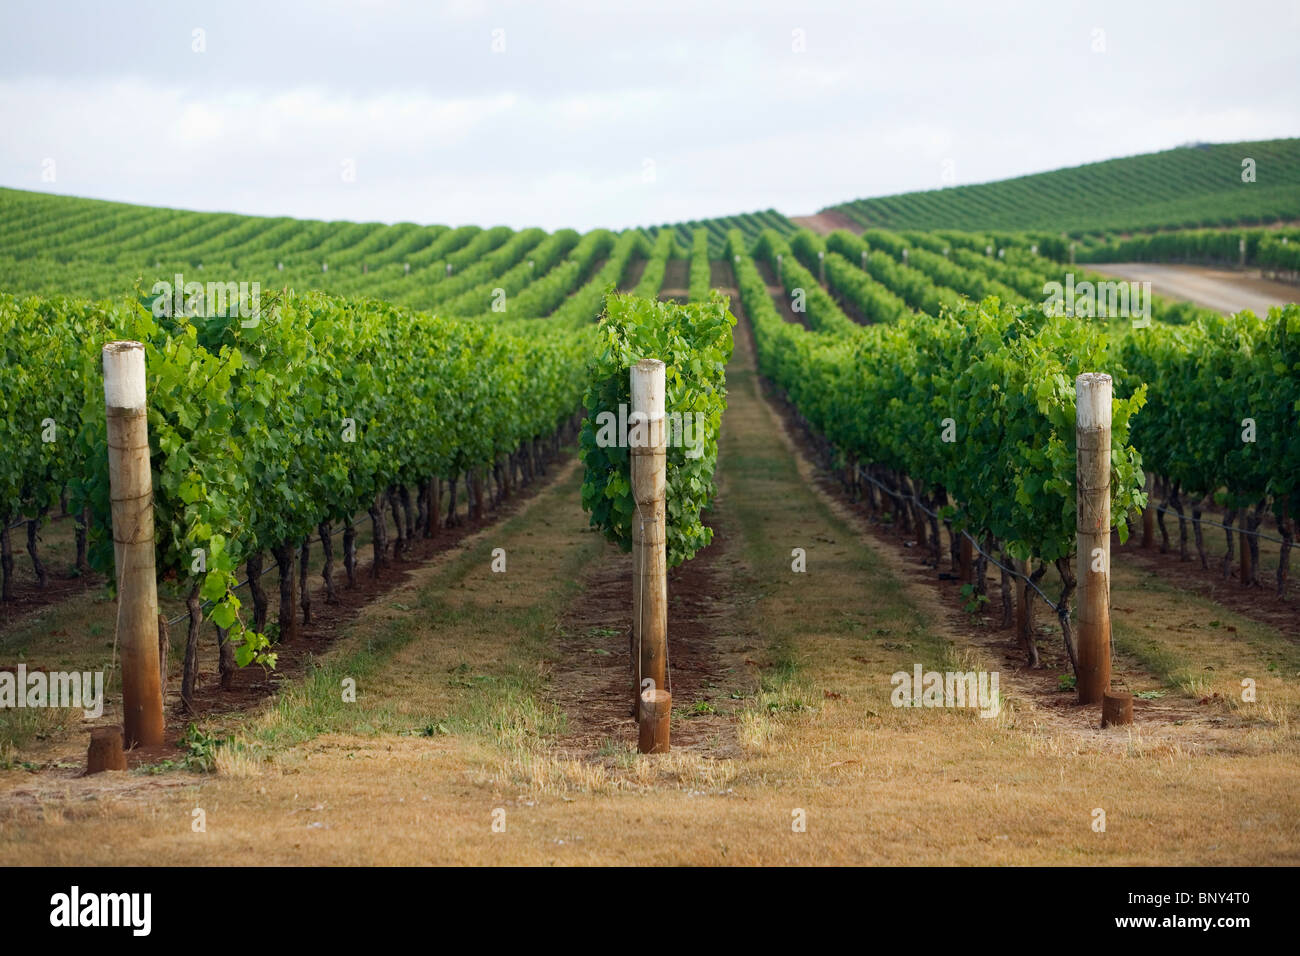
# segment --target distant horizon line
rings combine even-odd
[[[690,219],[618,227],[598,226],[582,229],[572,226],[561,226],[543,230],[550,234],[570,228],[582,234],[602,228],[614,233],[642,229],[658,229],[695,222],[700,223],[763,212],[775,212],[789,220],[812,217],[855,202],[872,201],[1009,182],[1114,162],[1188,149],[1285,142],[1300,139],[1300,135],[1259,139],[1218,142],[1194,140],[1157,150],[1113,156],[1106,159],[1055,167],[1012,176],[876,195],[858,196],[810,212],[788,213],[773,206]],[[410,225],[425,228],[441,226],[453,229],[474,226],[487,229],[505,226],[516,232],[526,229],[543,227],[532,225],[512,226],[502,222],[489,227],[479,222],[452,223],[448,222],[421,223],[408,220],[387,221],[383,220],[327,219],[270,213],[248,213],[225,209],[200,209],[25,188],[0,184],[0,189],[31,194],[200,215],[239,216],[247,218],[278,219],[309,223],[399,226]]]

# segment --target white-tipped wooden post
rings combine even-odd
[[[819,273],[819,283],[825,284],[825,251],[818,251]]]
[[[636,509],[632,518],[634,645],[633,650],[638,723],[657,722],[664,728],[654,733],[638,735],[640,752],[668,751],[666,716],[671,700],[666,698],[667,610],[666,511],[665,364],[660,360],[644,359],[630,370],[631,406],[629,440],[632,486]]]
[[[1111,672],[1110,581],[1110,466],[1112,410],[1112,379],[1103,373],[1083,373],[1076,380],[1077,513],[1077,577],[1079,593],[1078,683],[1078,701],[1084,704],[1099,704],[1109,689]]]
[[[122,653],[123,722],[126,747],[162,745],[164,726],[159,661],[154,525],[147,418],[145,352],[139,342],[121,341],[107,344],[102,350],[109,464],[112,526],[118,593],[117,631]]]

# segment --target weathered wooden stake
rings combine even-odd
[[[164,729],[159,654],[153,506],[147,421],[145,354],[142,343],[120,340],[106,344],[102,350],[106,411],[112,523],[118,591],[117,631],[122,653],[123,716],[126,747],[162,745]]]
[[[1076,379],[1077,521],[1077,577],[1079,593],[1078,675],[1077,686],[1079,703],[1099,704],[1110,685],[1111,663],[1110,588],[1110,464],[1112,405],[1112,379],[1103,373],[1083,373]]]
[[[665,752],[669,749],[667,724],[670,699],[661,700],[654,692],[666,691],[667,626],[666,499],[665,364],[660,360],[644,359],[630,370],[631,400],[629,439],[632,487],[636,509],[632,520],[633,562],[634,662],[641,752]],[[648,739],[645,724],[663,721],[662,733],[652,730]],[[647,739],[654,750],[646,750]]]
[[[670,749],[670,730],[671,696],[666,690],[647,690],[641,697],[641,714],[639,726],[638,749],[640,753],[667,753]]]
[[[1103,698],[1101,727],[1131,724],[1133,720],[1132,694],[1118,692],[1106,691]]]
[[[123,745],[123,732],[120,726],[99,727],[92,730],[87,760],[87,775],[112,770],[126,771],[127,766]]]

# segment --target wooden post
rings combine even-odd
[[[112,770],[126,771],[127,766],[123,745],[123,732],[120,726],[92,728],[87,760],[87,775]]]
[[[819,271],[819,281],[823,286],[825,283],[825,251],[818,251]]]
[[[650,740],[660,753],[668,750],[666,710],[671,703],[653,696],[654,692],[666,691],[667,613],[666,518],[665,507],[666,471],[665,399],[665,364],[660,360],[644,359],[630,370],[631,404],[629,440],[632,486],[636,508],[632,521],[633,561],[634,660],[639,723],[663,721],[663,736],[653,732]],[[654,706],[647,709],[645,691]],[[648,739],[643,731],[640,740],[643,745]]]
[[[162,745],[164,728],[160,674],[153,507],[147,420],[145,354],[139,342],[121,341],[108,343],[102,350],[111,497],[111,509],[118,597],[117,631],[122,653],[123,718],[126,747]]]
[[[1110,591],[1110,466],[1112,403],[1112,379],[1103,373],[1083,373],[1076,380],[1077,512],[1077,577],[1079,593],[1078,698],[1082,704],[1098,704],[1109,689],[1111,664]]]
[[[1133,698],[1131,694],[1119,692],[1114,692],[1107,690],[1103,698],[1101,727],[1131,724],[1133,720]]]
[[[670,749],[670,726],[671,696],[666,690],[648,690],[641,696],[641,716],[639,726],[638,747],[639,753],[667,753]]]

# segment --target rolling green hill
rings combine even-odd
[[[497,227],[362,223],[187,211],[0,188],[0,290],[19,293],[64,294],[94,298],[119,294],[177,272],[254,279],[271,288],[285,286],[378,297],[399,304],[422,307],[452,299],[516,268],[530,270],[518,276],[515,286],[530,284],[573,250],[579,255],[569,282],[593,275],[609,249],[605,229],[586,233],[589,242],[575,247],[579,234],[567,229],[548,235],[543,230]],[[761,212],[624,231],[643,237],[646,249],[663,230],[674,233],[674,258],[688,257],[697,229],[705,234],[712,257],[720,258],[727,231],[735,228],[754,239],[764,228],[790,234],[795,225],[773,209]]]
[[[1089,232],[1225,226],[1300,219],[1300,138],[1257,142],[1190,146],[977,185],[967,185],[855,201],[831,207],[863,226],[897,229],[1047,230],[1079,236]],[[1243,159],[1255,159],[1255,182],[1242,182]]]

